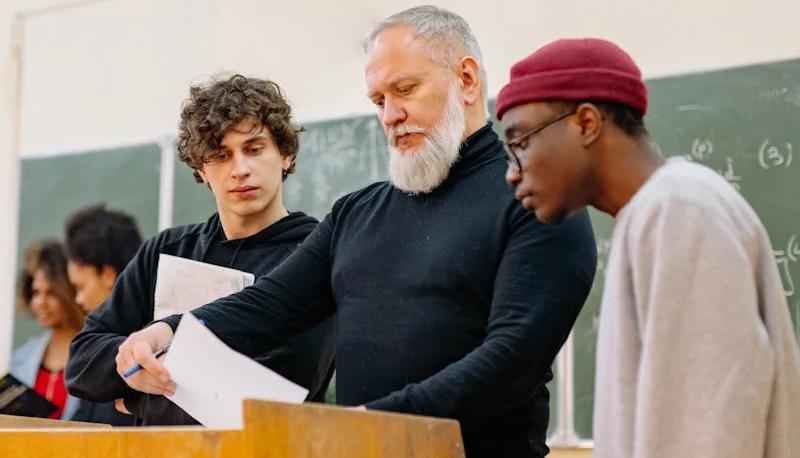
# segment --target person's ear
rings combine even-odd
[[[203,169],[201,169],[203,168],[195,170],[200,177],[208,189],[212,189],[211,188],[206,175]]]
[[[112,289],[115,282],[118,274],[116,270],[112,266],[108,265],[103,265],[100,271],[100,279],[102,284],[107,288]]]
[[[461,84],[461,89],[462,99],[465,105],[474,105],[480,100],[481,94],[481,87],[484,83],[480,78],[480,66],[475,58],[469,56],[465,56],[460,61],[456,71]]]
[[[580,129],[582,141],[584,148],[588,147],[596,141],[602,133],[605,126],[605,117],[599,108],[595,105],[591,103],[581,103],[576,110],[575,117]]]
[[[282,163],[283,173],[285,177],[288,173],[289,169],[291,168],[294,163],[296,157],[295,155],[292,155],[288,156],[283,156],[282,159]]]

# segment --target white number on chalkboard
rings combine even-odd
[[[793,296],[795,291],[793,280],[790,270],[790,263],[797,263],[800,258],[800,246],[798,246],[797,236],[794,234],[788,240],[785,250],[773,250],[774,255],[779,268],[784,288],[784,294],[788,297]]]
[[[761,143],[758,154],[759,165],[766,170],[777,167],[789,168],[792,165],[793,153],[792,143],[786,142],[783,148],[769,142],[768,138]]]
[[[741,176],[736,175],[733,166],[733,158],[727,156],[726,160],[727,166],[725,170],[718,170],[719,174],[738,191],[742,190],[740,184],[741,180]]]

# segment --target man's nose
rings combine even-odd
[[[513,164],[509,163],[505,174],[505,179],[507,184],[511,187],[516,187],[522,179],[522,174],[520,170]]]
[[[242,177],[250,175],[251,169],[250,158],[248,158],[246,154],[234,154],[233,159],[234,162],[232,171],[232,175],[236,177]]]
[[[383,111],[381,115],[381,120],[386,128],[394,126],[402,122],[407,118],[407,114],[401,103],[399,103],[387,97],[384,101]]]

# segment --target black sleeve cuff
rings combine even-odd
[[[161,322],[168,324],[174,333],[175,333],[178,326],[182,318],[182,314],[175,314],[160,320],[156,320],[148,324],[148,326],[156,323]]]

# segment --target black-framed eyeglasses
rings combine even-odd
[[[504,142],[504,147],[507,157],[508,165],[518,172],[522,167],[520,157],[528,147],[522,143],[527,139],[540,132],[549,126],[574,114],[575,114],[576,110],[570,110],[545,123],[530,131],[524,133],[510,140]]]

